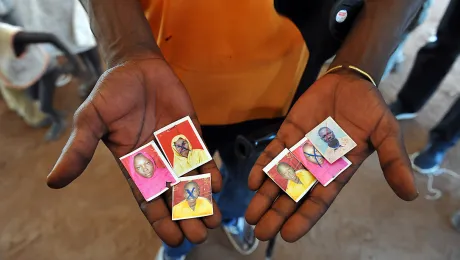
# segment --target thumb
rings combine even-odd
[[[371,141],[377,151],[380,164],[386,180],[397,196],[406,201],[412,201],[418,197],[418,192],[415,183],[411,163],[405,148],[401,131],[398,123],[389,110],[388,109],[377,126],[371,136]]]
[[[76,112],[74,118],[74,124],[72,132],[56,164],[47,178],[47,185],[51,188],[63,188],[82,174],[91,160],[101,137],[105,134],[106,130],[105,125],[99,115],[94,106],[88,101],[83,104]]]

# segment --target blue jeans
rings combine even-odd
[[[222,225],[231,223],[237,218],[244,217],[245,212],[254,194],[248,187],[248,179],[250,167],[240,164],[234,151],[234,141],[237,134],[244,134],[249,132],[258,127],[258,123],[255,124],[248,122],[224,127],[210,126],[202,127],[204,140],[211,154],[218,150],[223,163],[220,170],[223,183],[221,192],[213,195],[213,198],[216,202],[222,214]],[[163,244],[165,250],[165,254],[170,257],[179,257],[188,254],[196,245],[185,239],[179,247],[173,248]],[[267,121],[261,121],[260,124],[265,124]]]

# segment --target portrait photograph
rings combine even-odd
[[[288,149],[284,149],[281,153],[270,162],[263,170],[278,186],[296,202],[297,202],[318,182],[315,178],[295,157]]]
[[[333,163],[353,149],[357,144],[346,133],[332,118],[333,117],[329,117],[321,123],[306,135],[313,145],[323,156],[329,163]]]
[[[153,141],[120,158],[120,160],[146,201],[149,201],[157,197],[167,190],[168,190],[168,186],[177,184],[179,180],[168,163],[155,143]]]
[[[212,191],[211,182],[211,176],[210,173],[180,178],[180,182],[173,187],[172,198],[172,220],[178,220],[196,218],[213,215]]]
[[[331,164],[326,160],[324,158],[308,139],[306,136],[290,149],[291,153],[295,156],[297,160],[301,162],[306,169],[324,186],[326,186],[336,178],[340,174],[348,168],[352,164],[345,156],[337,160],[332,164]]]
[[[188,116],[157,130],[154,134],[169,163],[178,177],[183,175],[212,160],[212,158],[191,120]]]

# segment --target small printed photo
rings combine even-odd
[[[307,170],[303,166],[288,149],[285,149],[263,169],[266,174],[284,191],[297,203],[317,182],[314,176]]]
[[[305,137],[290,149],[291,153],[302,163],[305,168],[309,170],[312,175],[324,186],[326,186],[336,178],[340,174],[348,168],[352,163],[345,157],[340,158],[332,164],[325,160],[323,156],[319,152],[308,139],[309,138]]]
[[[196,218],[213,215],[212,193],[211,180],[211,175],[209,173],[194,176],[182,177],[179,183],[173,187],[172,200],[172,220],[178,220]]]
[[[167,159],[177,176],[179,177],[187,173],[212,160],[211,156],[201,138],[191,120],[189,116],[188,116],[157,130],[154,134]]]
[[[120,158],[120,160],[128,172],[133,181],[147,202],[157,197],[167,190],[169,185],[175,185],[180,181],[175,175],[172,169],[167,162],[153,141]]]
[[[357,145],[336,122],[329,116],[326,120],[321,123],[306,135],[313,145],[323,156],[329,163],[333,163],[350,151]]]

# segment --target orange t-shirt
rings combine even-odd
[[[190,95],[200,122],[205,125],[218,125],[236,123],[252,119],[271,118],[285,115],[289,107],[309,57],[309,52],[299,30],[291,21],[277,13],[271,0],[140,0],[158,45],[167,61],[184,84]]]

